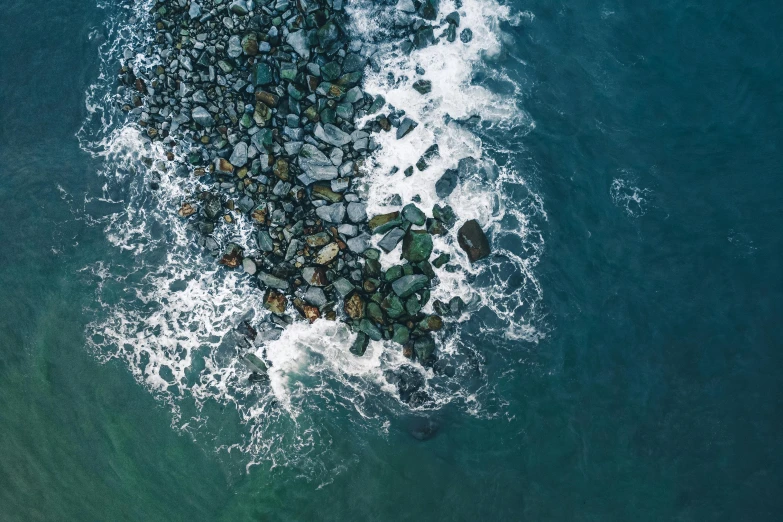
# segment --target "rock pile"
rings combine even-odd
[[[433,257],[433,236],[448,233],[458,220],[450,207],[436,205],[428,216],[412,203],[392,213],[367,218],[366,207],[354,190],[365,157],[377,148],[374,134],[394,131],[398,140],[415,131],[418,123],[361,89],[364,68],[377,66],[374,48],[346,36],[342,0],[159,0],[152,13],[156,31],[154,44],[142,51],[157,65],[137,70],[127,63],[120,71],[121,107],[135,117],[149,139],[167,146],[169,161],[188,157],[176,170],[179,176],[198,176],[200,190],[180,205],[178,215],[187,220],[202,246],[215,255],[227,269],[242,269],[253,278],[264,293],[264,305],[272,314],[272,321],[281,327],[293,320],[287,313],[294,309],[307,321],[343,319],[359,334],[349,351],[361,356],[371,340],[392,340],[400,344],[405,355],[426,365],[435,362],[435,343],[431,334],[443,326],[441,315],[460,313],[461,302],[434,303],[439,315],[423,313],[435,275],[433,269],[450,261],[447,253]],[[403,53],[432,44],[444,37],[454,43],[460,21],[459,13],[448,14],[438,24],[438,1],[401,0],[398,4],[398,29],[408,35],[401,47]],[[213,234],[218,226],[231,226],[236,218],[251,220],[255,228],[255,248],[246,250],[236,243],[220,245]],[[473,262],[489,254],[488,242],[475,220],[460,228],[459,241]],[[380,235],[379,248],[388,253],[401,244],[402,262],[382,271],[379,250],[370,247],[372,235]],[[450,171],[438,184],[438,195],[448,196],[459,181],[459,173]],[[433,144],[414,167],[424,171],[440,151]],[[263,360],[245,355],[244,360],[257,374],[265,369]],[[413,87],[424,96],[432,90],[431,81],[418,80]],[[272,338],[275,330],[261,327],[252,334]],[[470,33],[463,30],[460,41],[469,41]]]

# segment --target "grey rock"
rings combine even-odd
[[[405,231],[399,228],[393,228],[379,241],[378,246],[388,253],[395,249],[397,245],[401,241],[405,234]]]
[[[198,3],[194,2],[192,2],[189,9],[188,13],[191,19],[193,19],[198,18],[201,14],[201,7]]]
[[[396,134],[396,138],[400,139],[410,133],[414,129],[418,126],[418,123],[406,117],[402,121],[397,129]]]
[[[301,242],[295,238],[290,241],[285,254],[285,261],[289,261],[293,259],[297,255],[296,252],[301,249]]]
[[[308,42],[308,38],[305,31],[296,31],[288,33],[287,42],[296,52],[306,60],[309,58],[310,54]]]
[[[363,252],[369,248],[370,244],[370,236],[363,234],[362,235],[352,238],[346,241],[346,244],[351,252],[359,254]]]
[[[327,156],[312,144],[306,142],[302,147],[299,153],[299,166],[307,175],[312,181],[331,180],[338,177],[338,170]]]
[[[355,237],[358,233],[358,227],[353,224],[343,224],[338,227],[338,233],[344,236],[349,237]]]
[[[457,170],[453,169],[448,169],[436,183],[435,187],[437,196],[441,198],[446,198],[454,191],[458,184],[459,180],[459,175]]]
[[[244,166],[247,162],[248,156],[248,149],[247,145],[243,142],[239,142],[234,148],[231,156],[229,162],[236,167],[240,167]]]
[[[274,250],[274,246],[273,241],[271,237],[268,232],[264,230],[259,230],[256,235],[256,242],[260,250],[267,252],[270,252]]]
[[[240,15],[247,15],[249,11],[247,5],[244,0],[236,0],[230,4],[230,10],[234,13]]]
[[[311,285],[303,295],[304,300],[309,303],[320,308],[328,302],[325,294],[323,289]]]
[[[343,191],[347,190],[350,184],[349,178],[341,178],[337,179],[333,179],[331,182],[331,190],[338,193],[345,192]]]
[[[227,53],[229,57],[234,58],[238,58],[242,53],[241,41],[239,36],[235,35],[229,39]]]
[[[242,264],[244,271],[250,275],[254,275],[257,271],[257,267],[254,261],[249,258],[244,258],[242,262]]]
[[[288,281],[277,277],[271,274],[259,270],[258,275],[259,281],[263,283],[265,286],[281,290],[288,290],[289,285]]]
[[[345,216],[345,205],[341,203],[336,203],[334,204],[322,206],[316,209],[316,215],[323,220],[329,222],[338,224],[342,222]]]
[[[333,284],[334,289],[343,297],[344,297],[351,293],[355,288],[353,284],[348,279],[344,278],[338,278]]]
[[[356,223],[361,223],[367,221],[366,204],[359,202],[352,202],[347,205],[347,212],[348,218],[351,222]]]
[[[332,124],[328,124],[321,126],[320,124],[315,127],[314,136],[317,138],[329,144],[337,147],[341,147],[351,141],[350,135],[346,133],[339,128]]]
[[[204,127],[210,127],[214,125],[215,121],[211,115],[204,107],[198,107],[192,111],[192,117],[195,122]]]
[[[197,90],[192,96],[193,101],[196,103],[203,104],[207,104],[208,100],[203,90]]]

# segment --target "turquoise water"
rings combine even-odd
[[[493,248],[531,260],[529,275],[501,259],[492,274],[478,274],[473,283],[515,310],[503,318],[486,308],[474,311],[457,332],[463,344],[458,376],[443,385],[441,406],[413,412],[360,376],[346,375],[310,363],[286,394],[301,413],[294,419],[284,413],[246,417],[256,391],[231,402],[207,396],[198,410],[194,387],[160,393],[132,372],[138,367],[94,337],[122,313],[137,322],[161,309],[128,295],[153,285],[143,277],[163,267],[173,234],[152,217],[143,253],[118,248],[112,217],[128,208],[152,208],[155,198],[138,194],[140,174],[128,172],[117,182],[104,175],[117,169],[113,159],[88,154],[76,134],[98,136],[119,126],[88,111],[85,102],[104,68],[100,59],[125,8],[67,1],[57,3],[4,1],[0,23],[0,194],[5,220],[0,232],[0,518],[4,520],[480,520],[777,520],[781,511],[781,298],[783,294],[780,175],[783,117],[781,42],[783,7],[774,2],[668,2],[651,5],[531,2],[509,5],[514,18],[491,29],[502,36],[503,51],[476,65],[474,81],[519,104],[518,125],[476,127],[488,155],[517,178],[496,185],[528,221],[524,226],[509,217],[495,229]],[[409,434],[429,422],[439,427],[435,436],[422,442]],[[221,303],[200,310],[202,322],[216,321]],[[523,325],[528,335],[503,335]],[[506,232],[516,226],[522,240]]]

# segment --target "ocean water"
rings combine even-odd
[[[383,211],[391,194],[434,204],[434,182],[463,156],[480,157],[483,167],[449,197],[461,219],[477,218],[489,232],[494,256],[471,268],[449,236],[435,246],[459,260],[459,270],[441,272],[436,297],[461,296],[472,305],[438,340],[447,374],[424,373],[430,403],[405,404],[385,376],[404,362],[395,348],[375,342],[361,360],[347,353],[351,332],[327,321],[289,326],[279,340],[260,346],[273,365],[268,386],[251,385],[233,353],[233,330],[240,319],[260,317],[259,297],[242,274],[218,269],[174,216],[178,199],[194,186],[157,165],[160,152],[147,147],[112,105],[113,77],[126,51],[144,44],[147,2],[0,1],[0,199],[5,216],[0,238],[0,520],[682,520],[779,520],[782,508],[782,239],[783,64],[780,51],[783,4],[739,1],[638,3],[462,0],[462,26],[473,29],[472,42],[436,45],[403,58],[385,51],[380,73],[367,75],[364,86],[422,122],[414,139],[385,140],[370,163],[365,193],[372,211]],[[394,43],[386,28],[394,5],[355,0],[347,2],[353,37],[387,48]],[[411,163],[436,142],[442,158],[414,179],[387,173]],[[434,86],[430,99],[411,90],[418,65]],[[248,231],[239,226],[218,238],[246,242]],[[456,5],[442,0],[443,14]]]

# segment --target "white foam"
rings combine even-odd
[[[633,180],[621,178],[615,178],[610,187],[610,196],[614,204],[618,207],[624,210],[627,215],[633,218],[638,218],[643,216],[647,213],[650,202],[649,202],[652,192],[650,189],[637,187]],[[628,171],[624,174],[630,174]]]

